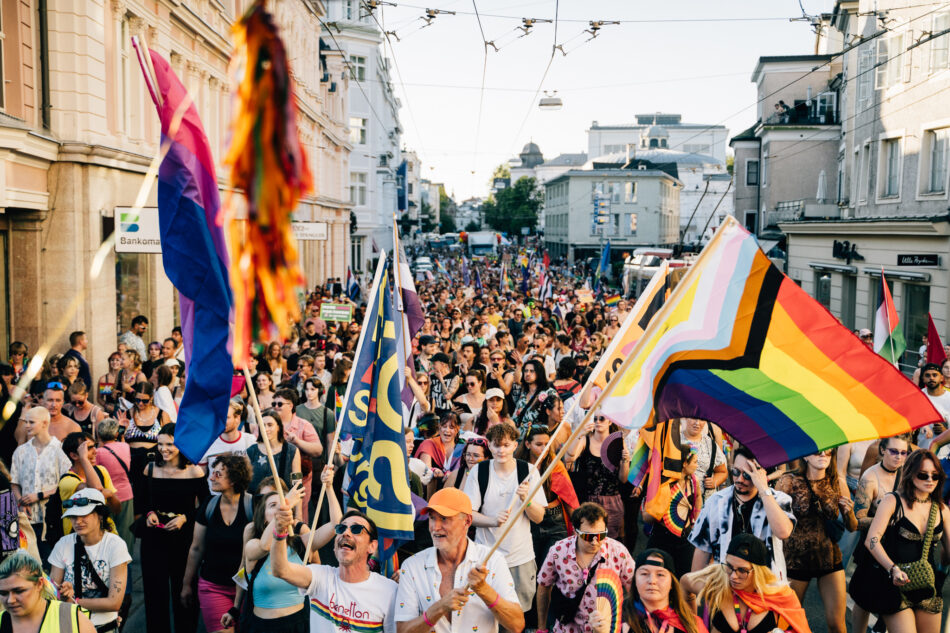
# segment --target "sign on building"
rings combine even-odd
[[[320,318],[326,321],[340,322],[347,323],[353,320],[353,305],[322,303],[320,309]]]
[[[324,241],[328,239],[328,224],[325,222],[292,222],[292,228],[294,236],[298,241]]]
[[[157,207],[144,207],[139,210],[129,207],[115,207],[114,214],[116,236],[115,251],[121,253],[161,253],[159,218]]]
[[[897,266],[940,266],[940,257],[936,254],[897,254]]]

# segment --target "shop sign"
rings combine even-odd
[[[846,260],[849,265],[853,261],[864,261],[864,257],[857,252],[856,244],[851,243],[847,240],[841,241],[833,240],[833,250],[832,254],[834,258]]]
[[[119,253],[161,253],[161,244],[158,207],[145,207],[138,209],[131,207],[115,207],[114,214],[116,236],[115,251]]]
[[[897,254],[897,266],[940,266],[940,259],[938,254]]]
[[[328,237],[328,226],[326,222],[292,222],[292,228],[294,236],[298,241],[325,241]]]
[[[320,318],[326,321],[340,322],[347,323],[353,321],[353,306],[342,304],[322,303],[320,309]]]

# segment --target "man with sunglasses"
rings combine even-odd
[[[310,599],[310,632],[315,633],[351,633],[355,631],[367,631],[396,633],[393,611],[397,588],[396,582],[369,570],[369,558],[377,552],[378,543],[375,523],[359,510],[349,510],[335,527],[334,553],[340,567],[292,562],[288,559],[287,540],[289,531],[295,520],[293,509],[285,500],[275,516],[274,538],[270,558],[273,576],[305,590]]]
[[[547,633],[548,625],[553,623],[553,633],[581,633],[590,629],[589,622],[591,616],[596,610],[597,589],[593,581],[597,569],[611,569],[617,573],[625,589],[629,589],[634,575],[634,562],[627,548],[618,541],[607,536],[607,512],[601,505],[591,502],[585,502],[572,512],[571,521],[575,529],[575,535],[558,541],[550,548],[538,574],[537,606],[539,633]]]
[[[735,453],[732,472],[733,485],[714,493],[705,503],[690,536],[690,541],[695,547],[691,571],[703,569],[711,562],[724,562],[731,540],[740,534],[751,534],[766,543],[769,550],[772,570],[782,581],[787,579],[782,543],[794,530],[795,518],[791,506],[791,497],[785,493],[769,488],[766,470],[759,465],[750,451],[745,447],[740,446]]]
[[[406,559],[402,565],[396,601],[395,618],[398,633],[450,633],[454,631],[478,631],[482,633],[497,633],[499,626],[510,632],[520,632],[525,626],[524,616],[504,557],[498,552],[493,553],[484,566],[479,565],[489,550],[489,546],[477,544],[466,537],[472,522],[472,506],[468,496],[456,488],[446,487],[435,493],[421,513],[427,516],[433,546]]]

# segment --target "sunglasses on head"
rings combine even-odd
[[[579,538],[584,541],[590,543],[603,539],[607,536],[607,531],[593,532],[585,532],[578,530],[576,532]]]
[[[915,476],[917,480],[924,481],[931,481],[938,482],[938,473],[917,472]]]
[[[46,388],[47,389],[61,390],[65,391],[65,387],[63,383],[57,381],[55,382],[51,382],[47,383]]]
[[[367,527],[361,524],[345,524],[341,523],[334,526],[334,532],[338,535],[343,535],[348,529],[354,537],[361,534],[365,531],[369,531]]]
[[[737,468],[733,468],[731,471],[732,476],[734,480],[740,478],[740,477],[748,481],[753,480],[750,474]]]
[[[85,507],[89,505],[102,505],[102,503],[97,500],[85,497],[74,499],[68,499],[62,502],[63,509],[68,509],[74,507]]]

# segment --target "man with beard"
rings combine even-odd
[[[498,552],[493,553],[485,565],[479,566],[490,546],[477,544],[466,537],[472,522],[472,506],[468,496],[457,488],[447,487],[435,493],[422,513],[427,514],[433,546],[410,557],[404,562],[400,574],[395,613],[398,633],[446,633],[471,630],[486,633],[497,633],[499,625],[507,631],[518,633],[524,629],[525,621],[505,558]]]
[[[355,631],[369,631],[395,633],[393,611],[397,588],[397,583],[369,570],[369,558],[377,551],[378,543],[375,523],[359,510],[349,510],[335,527],[334,553],[340,567],[313,564],[305,565],[294,554],[294,560],[288,560],[287,539],[289,530],[295,520],[292,507],[285,501],[275,516],[274,542],[271,548],[272,575],[304,590],[310,599],[310,631],[314,633],[351,633]]]

